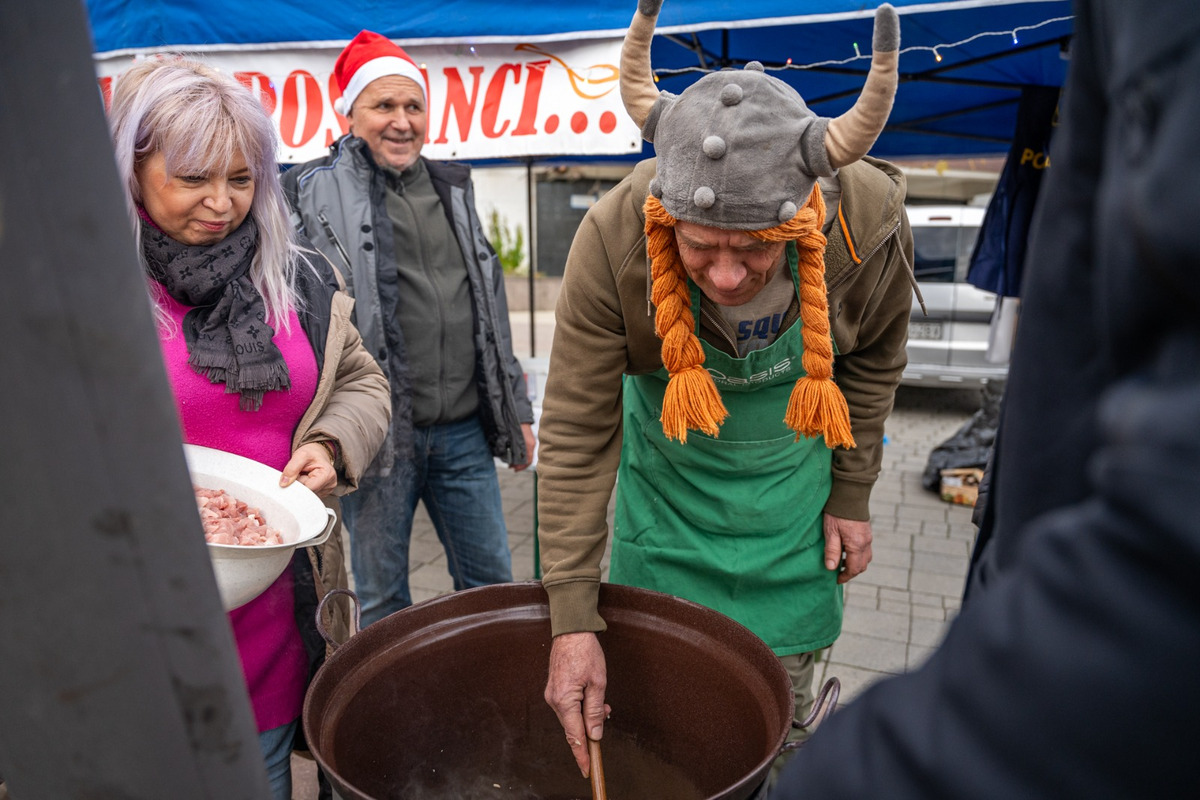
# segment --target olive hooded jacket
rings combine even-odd
[[[616,477],[622,441],[622,375],[651,374],[662,367],[661,341],[655,332],[642,209],[656,166],[648,159],[605,196],[585,215],[571,247],[556,310],[556,325],[539,434],[538,532],[544,585],[550,598],[553,634],[605,629],[596,609],[602,559],[608,535],[607,512]],[[848,519],[869,520],[868,500],[881,464],[884,428],[906,360],[907,327],[912,303],[912,237],[904,211],[905,179],[895,166],[869,158],[839,170],[842,194],[835,224],[827,237],[826,276],[832,330],[836,347],[835,378],[848,403],[856,448],[833,453],[833,489],[824,511]],[[707,298],[701,304],[701,338],[736,356],[736,337]],[[795,298],[780,328],[784,331],[799,318],[799,303]]]

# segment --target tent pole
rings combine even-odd
[[[532,158],[526,158],[526,190],[528,228],[529,276],[528,284],[529,302],[530,357],[536,357],[535,290],[536,259],[535,236],[535,223],[534,218]]]

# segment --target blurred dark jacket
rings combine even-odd
[[[1200,514],[1200,253],[1196,233],[1200,226],[1200,16],[1193,1],[1078,0],[1063,116],[1032,231],[1022,313],[997,440],[980,557],[968,601],[938,650],[917,671],[876,684],[828,720],[786,769],[770,798],[1200,798],[1195,719],[1200,711]]]

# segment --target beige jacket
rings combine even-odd
[[[661,341],[654,332],[642,208],[655,167],[649,159],[601,199],[585,216],[573,241],[556,310],[556,324],[539,433],[538,530],[543,579],[550,600],[553,634],[605,629],[596,610],[602,558],[608,535],[607,510],[616,478],[622,439],[622,374],[649,374],[661,368]],[[826,278],[833,336],[836,346],[835,378],[848,402],[857,449],[833,452],[833,488],[824,511],[847,519],[869,520],[868,501],[880,468],[884,427],[906,359],[907,326],[912,300],[912,237],[904,211],[905,179],[896,166],[868,158],[839,170],[842,196],[826,251]],[[736,336],[706,298],[701,305],[701,337],[710,344],[735,355]],[[792,325],[799,316],[799,300],[794,300],[780,330]]]
[[[337,497],[357,489],[359,479],[374,457],[388,431],[392,408],[388,381],[372,356],[365,348],[358,330],[350,320],[355,301],[342,291],[332,295],[329,325],[325,341],[324,361],[313,401],[298,423],[292,442],[293,452],[303,444],[332,439],[338,443],[343,464],[334,493],[323,501],[338,514],[338,522],[331,536],[318,548],[306,548],[314,579],[315,602],[319,602],[331,589],[348,589],[348,574],[343,544],[340,506]],[[350,612],[346,602],[326,607],[324,623],[336,642],[344,642],[350,636]]]
[[[323,367],[314,399],[297,426],[292,443],[293,452],[303,444],[332,439],[339,443],[343,465],[334,495],[344,495],[357,488],[359,478],[370,463],[387,433],[391,415],[390,386],[378,364],[364,346],[360,334],[350,319],[355,301],[342,291],[332,296],[329,328],[325,343]]]

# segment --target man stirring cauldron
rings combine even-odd
[[[586,738],[600,739],[605,721],[606,665],[596,632],[606,629],[597,609],[608,500],[618,482],[611,580],[677,595],[722,612],[752,629],[784,660],[796,689],[796,714],[803,719],[812,703],[813,653],[838,638],[842,615],[842,584],[865,570],[872,556],[868,500],[881,463],[883,429],[903,369],[911,298],[912,239],[903,206],[906,185],[898,168],[864,157],[885,124],[897,84],[898,18],[890,5],[877,11],[872,70],[855,106],[836,120],[816,116],[793,89],[757,64],[709,74],[676,96],[655,90],[648,55],[661,0],[641,0],[622,51],[621,90],[627,110],[658,151],[587,212],[570,250],[558,305],[540,435],[538,532],[554,637],[546,693],[584,775],[590,770]]]

